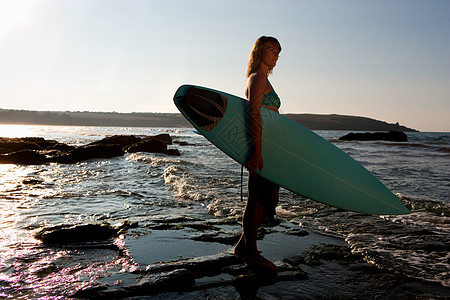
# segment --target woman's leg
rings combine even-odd
[[[241,257],[244,257],[247,264],[250,265],[257,265],[272,270],[276,270],[276,266],[265,258],[261,256],[257,248],[257,231],[266,217],[266,209],[263,197],[272,197],[276,194],[266,195],[264,193],[272,192],[262,188],[261,183],[262,178],[255,174],[251,174],[249,178],[249,193],[247,203],[243,217],[243,233],[235,248],[235,254]],[[276,200],[270,199],[274,202]]]

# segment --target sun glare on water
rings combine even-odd
[[[0,137],[14,138],[27,137],[33,136],[33,133],[32,126],[22,125],[0,125]]]

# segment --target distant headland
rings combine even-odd
[[[179,113],[137,113],[97,112],[43,111],[13,110],[0,109],[0,124],[42,125],[86,126],[112,126],[135,127],[191,127],[187,120]],[[418,131],[398,124],[391,124],[386,122],[364,117],[332,114],[328,115],[310,114],[283,114],[288,118],[312,130],[342,130],[365,131],[392,131],[414,132]]]

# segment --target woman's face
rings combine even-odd
[[[270,68],[272,68],[276,66],[276,63],[279,57],[279,52],[277,47],[271,43],[268,43],[265,48],[263,53],[262,60],[261,62],[266,65]]]

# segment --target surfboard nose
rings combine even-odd
[[[209,132],[217,125],[224,116],[228,103],[228,99],[224,96],[212,91],[191,86],[189,87],[184,96],[177,99],[178,103],[180,107],[191,121],[198,125],[202,129]]]

